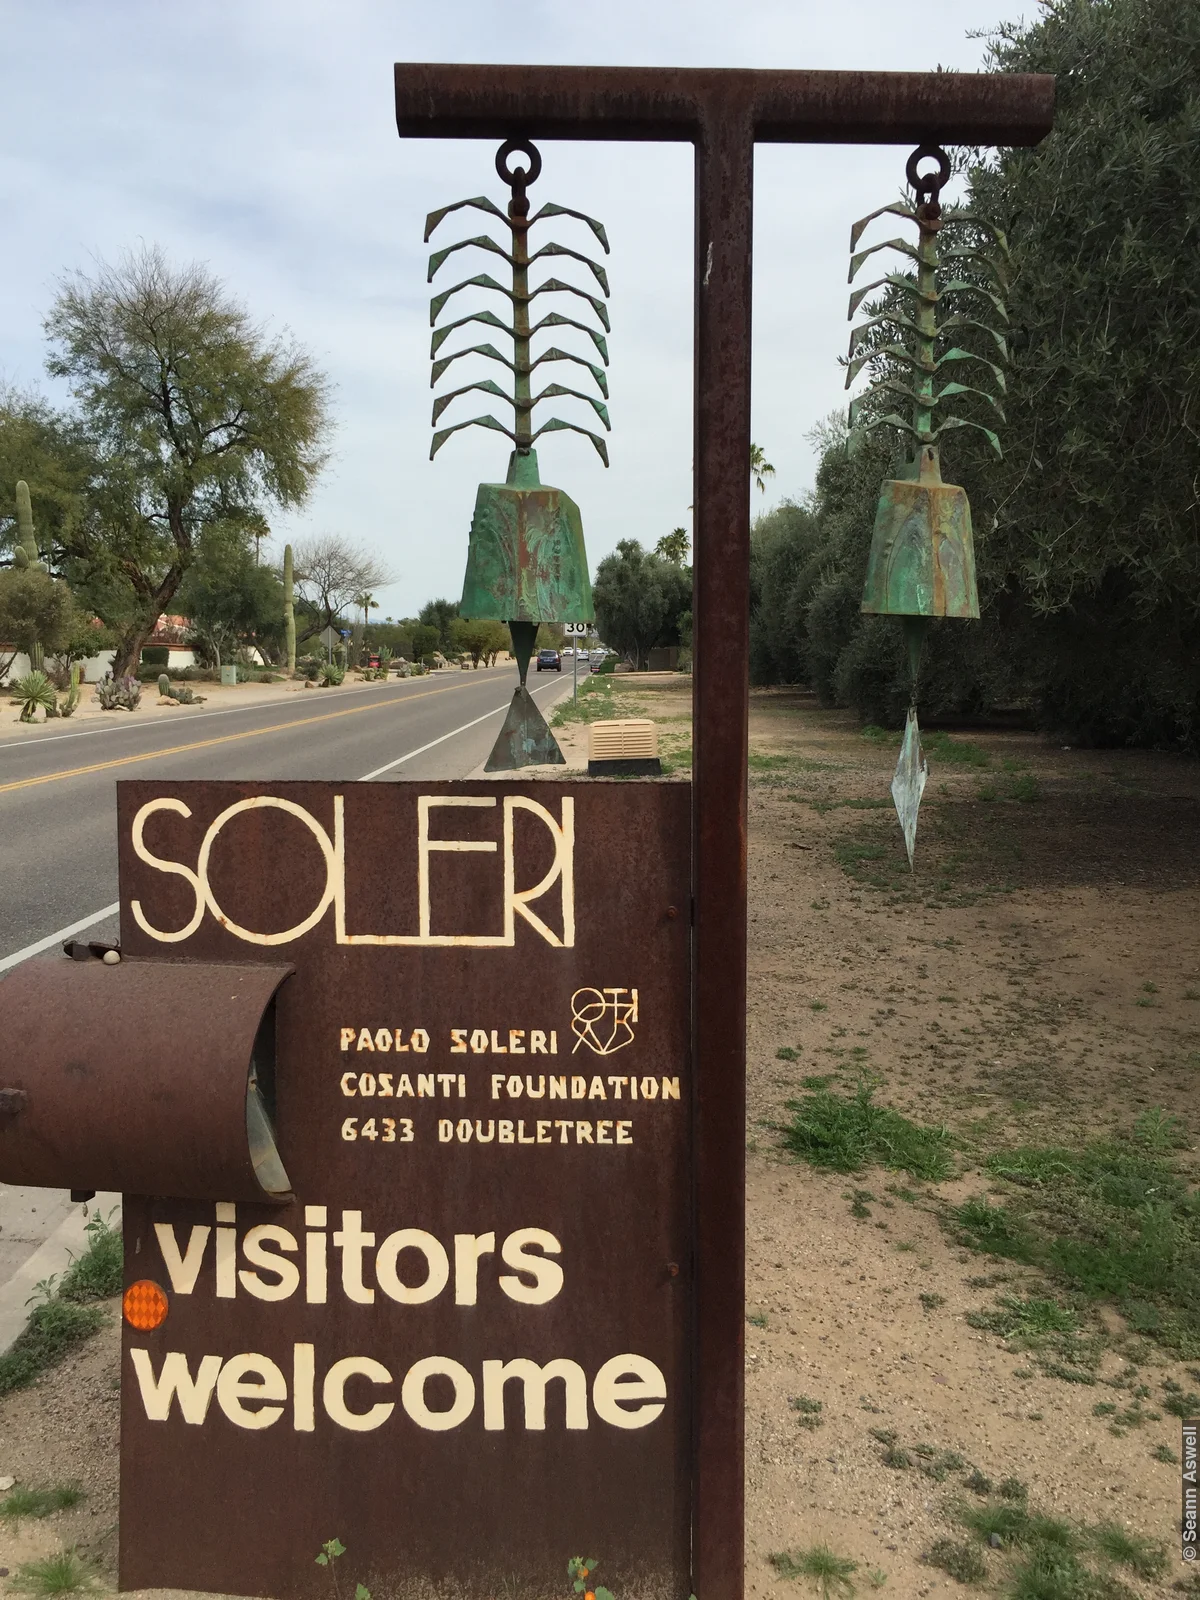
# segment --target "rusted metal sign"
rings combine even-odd
[[[664,783],[119,784],[122,967],[94,966],[97,983],[128,968],[172,976],[186,994],[192,961],[295,969],[276,994],[275,1133],[294,1197],[290,1204],[127,1197],[124,1223],[131,1312],[123,1349],[121,1585],[264,1594],[324,1593],[330,1580],[313,1559],[325,1539],[344,1543],[343,1572],[381,1594],[429,1592],[433,1583],[482,1600],[504,1582],[531,1596],[563,1596],[569,1559],[595,1556],[613,1589],[682,1600],[689,1594],[691,1228],[690,787]],[[193,1017],[163,1046],[182,1081],[204,1033]]]

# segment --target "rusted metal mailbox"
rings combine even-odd
[[[114,965],[49,958],[29,962],[0,986],[0,1035],[6,1042],[0,1071],[0,1181],[13,1184],[168,1194],[195,1199],[287,1202],[291,1188],[273,1137],[275,999],[278,989],[291,972],[291,966],[124,960]]]

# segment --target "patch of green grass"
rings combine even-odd
[[[74,1507],[84,1498],[84,1491],[77,1486],[69,1485],[36,1488],[16,1484],[0,1501],[0,1517],[18,1521],[25,1518],[44,1518],[56,1512]]]
[[[1013,1476],[1009,1476],[1002,1480],[998,1486],[996,1492],[1002,1498],[1011,1502],[1023,1502],[1027,1499],[1028,1493],[1027,1487],[1023,1481]]]
[[[693,751],[690,743],[684,743],[676,747],[662,750],[660,756],[660,764],[664,774],[691,770],[693,761]]]
[[[799,1053],[795,1048],[788,1046],[782,1046],[777,1049],[776,1054],[776,1059],[786,1061],[794,1061],[798,1059]]]
[[[848,1599],[856,1593],[851,1577],[858,1569],[858,1563],[848,1557],[838,1556],[828,1545],[820,1544],[803,1550],[771,1554],[768,1559],[782,1578],[809,1580],[822,1600],[837,1600],[839,1596]]]
[[[97,1331],[104,1322],[104,1313],[97,1305],[83,1305],[54,1296],[33,1309],[26,1327],[7,1352],[0,1356],[0,1396],[28,1385],[45,1370],[61,1361],[67,1352]]]
[[[822,1414],[824,1409],[823,1402],[804,1395],[790,1398],[789,1404],[791,1408],[798,1413],[797,1421],[801,1427],[813,1430],[823,1425],[824,1419]]]
[[[997,1311],[969,1314],[968,1320],[971,1326],[983,1327],[1008,1337],[1016,1335],[1035,1338],[1052,1333],[1072,1333],[1078,1331],[1079,1321],[1077,1313],[1051,1299],[1032,1295],[1025,1297],[1005,1295],[999,1298]]]
[[[813,1000],[809,1002],[809,1009],[815,1012],[823,1011],[828,1009],[827,1004],[819,1000]]]
[[[974,1493],[983,1496],[990,1494],[992,1490],[992,1482],[975,1467],[965,1481],[965,1486]]]
[[[917,1296],[924,1311],[928,1313],[935,1311],[946,1304],[946,1300],[943,1295],[932,1292],[922,1292]]]
[[[85,1226],[88,1242],[85,1251],[73,1260],[63,1276],[57,1292],[65,1300],[83,1302],[109,1298],[121,1292],[123,1281],[123,1245],[121,1232],[97,1211]]]
[[[1136,1333],[1147,1335],[1184,1357],[1200,1354],[1200,1198],[1175,1166],[1173,1151],[1188,1135],[1178,1119],[1156,1106],[1142,1112],[1127,1135],[1096,1141],[1076,1150],[1059,1146],[1023,1147],[995,1152],[986,1160],[985,1171],[1017,1188],[998,1206],[979,1195],[943,1218],[960,1242],[984,1252],[1033,1264],[1085,1300],[1112,1302]]]
[[[1167,1392],[1162,1404],[1164,1410],[1181,1419],[1190,1419],[1200,1416],[1200,1394],[1190,1391]]]
[[[953,739],[946,731],[937,730],[930,732],[923,731],[921,737],[922,746],[927,755],[955,764],[982,768],[990,766],[991,760],[990,754],[978,746],[962,740]]]
[[[920,1472],[938,1482],[944,1482],[951,1472],[960,1472],[966,1465],[965,1459],[955,1451],[942,1450],[926,1443],[918,1443],[911,1446],[913,1454],[920,1458]]]
[[[1159,1107],[1150,1107],[1139,1114],[1133,1125],[1133,1138],[1139,1145],[1156,1154],[1163,1154],[1173,1149],[1187,1146],[1188,1134],[1180,1118]]]
[[[975,1250],[998,1257],[1026,1262],[1033,1261],[1033,1242],[1020,1220],[1004,1206],[993,1206],[983,1196],[970,1198],[949,1213],[951,1221],[959,1226],[958,1241]]]
[[[885,1449],[881,1459],[882,1463],[889,1468],[900,1470],[910,1468],[913,1464],[913,1457],[908,1451],[895,1445],[889,1445]]]
[[[1179,1464],[1179,1456],[1167,1445],[1160,1443],[1153,1447],[1150,1452],[1152,1458],[1162,1463],[1174,1465]]]
[[[768,1319],[766,1314],[761,1312],[748,1313],[746,1320],[753,1326],[760,1329],[765,1329],[768,1325]]]
[[[1022,1499],[1019,1503],[990,1502],[983,1507],[957,1506],[958,1519],[981,1540],[1016,1552],[1019,1558],[1011,1569],[1004,1593],[1008,1600],[1136,1600],[1132,1590],[1109,1571],[1097,1571],[1083,1559],[1093,1552],[1109,1565],[1125,1565],[1138,1576],[1150,1580],[1165,1572],[1165,1551],[1156,1543],[1107,1524],[1090,1532],[1060,1519],[1032,1512]]]
[[[1037,778],[1033,775],[1028,773],[1013,778],[1008,785],[1008,798],[1021,803],[1030,803],[1038,801],[1041,797],[1041,789]]]
[[[833,847],[834,859],[848,877],[856,884],[873,890],[893,892],[910,881],[911,875],[902,850],[880,842],[877,833],[856,829],[835,841]]]
[[[788,1102],[788,1109],[794,1113],[792,1122],[783,1129],[783,1143],[793,1154],[819,1168],[855,1174],[868,1164],[906,1172],[914,1177],[936,1182],[949,1178],[953,1169],[949,1129],[921,1126],[891,1109],[874,1104],[872,1086],[863,1084],[853,1097],[844,1097],[827,1090],[816,1091],[800,1102]]]
[[[72,1550],[68,1549],[49,1557],[21,1564],[8,1582],[9,1587],[17,1592],[46,1597],[78,1593],[95,1587],[96,1579],[90,1567]]]
[[[808,1090],[824,1090],[833,1080],[832,1075],[819,1075],[815,1076],[807,1076],[801,1079],[801,1086]]]
[[[1011,1588],[1006,1592],[1011,1600],[1138,1600],[1132,1589],[1109,1574],[1100,1575],[1085,1566],[1074,1553],[1051,1547],[1038,1547],[1014,1570]]]
[[[579,694],[577,703],[572,695],[557,707],[551,719],[551,727],[559,727],[572,723],[589,723],[599,720],[613,720],[618,713],[614,696],[615,684],[610,676],[599,674],[589,676],[579,684]]]
[[[851,1206],[851,1215],[860,1219],[869,1218],[871,1214],[866,1203],[875,1199],[872,1191],[857,1189],[850,1192]]]
[[[1101,1525],[1095,1532],[1096,1546],[1101,1555],[1112,1564],[1125,1566],[1139,1578],[1151,1581],[1164,1575],[1167,1564],[1167,1551],[1161,1543],[1135,1534],[1115,1524]]]
[[[1079,1547],[1080,1538],[1076,1530],[1064,1520],[1033,1513],[1022,1503],[992,1503],[980,1507],[965,1507],[960,1512],[960,1520],[980,1538],[988,1542],[995,1533],[1006,1547],[1029,1548],[1040,1546],[1070,1553]]]
[[[967,1542],[946,1537],[936,1540],[924,1557],[927,1563],[945,1572],[961,1583],[980,1583],[987,1577],[987,1564],[978,1550]]]
[[[1010,1349],[1030,1351],[1043,1375],[1074,1383],[1093,1385],[1104,1341],[1101,1336],[1085,1337],[1078,1313],[1050,1298],[1036,1295],[1020,1296],[1005,1295],[998,1298],[994,1308],[969,1312],[966,1319],[969,1325],[998,1335],[1008,1341]]]

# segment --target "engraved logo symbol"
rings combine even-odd
[[[576,1036],[573,1055],[583,1044],[600,1056],[610,1055],[634,1040],[634,1025],[638,1020],[638,990],[612,987],[602,989],[585,986],[572,995],[572,1030]]]

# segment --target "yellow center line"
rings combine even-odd
[[[131,764],[243,740],[383,708],[409,704],[416,699],[454,691],[430,689],[417,694],[298,719],[258,729],[252,729],[158,750],[154,750],[15,781],[0,785],[0,795],[50,782],[89,774]]]

